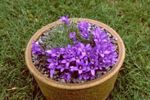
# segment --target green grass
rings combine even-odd
[[[126,47],[126,58],[121,70],[114,89],[109,98],[109,99],[114,100],[150,100],[150,38],[150,0],[58,0],[1,0],[0,3],[0,100],[43,100],[44,98],[38,88],[36,83],[30,74],[25,64],[24,57],[24,50],[28,41],[33,34],[40,28],[45,25],[54,21],[63,15],[67,14],[72,17],[84,17],[93,19],[104,22],[110,26],[118,32],[123,39]]]

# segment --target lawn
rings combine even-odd
[[[121,70],[114,89],[108,99],[109,100],[150,100],[150,0],[0,0],[0,100],[43,100],[44,98],[32,76],[30,74],[25,64],[24,57],[24,51],[27,43],[30,38],[37,30],[43,26],[56,20],[61,16],[66,14],[72,17],[78,17],[89,18],[104,22],[110,26],[118,32],[123,39],[126,47],[126,58]]]

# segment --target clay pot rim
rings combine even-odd
[[[83,83],[73,83],[75,84],[67,83],[61,83],[46,77],[40,72],[37,69],[33,64],[32,62],[31,51],[31,47],[32,41],[34,41],[38,39],[38,37],[46,31],[57,25],[61,24],[63,23],[59,20],[56,21],[45,26],[40,29],[32,36],[27,45],[25,52],[25,58],[26,64],[31,73],[36,78],[41,81],[41,82],[56,88],[71,90],[83,89],[88,88],[101,84],[115,75],[120,69],[124,60],[125,56],[125,47],[123,42],[119,35],[111,28],[105,24],[101,22],[95,20],[84,18],[70,18],[71,21],[77,22],[82,20],[82,21],[84,20],[102,27],[112,34],[116,39],[117,37],[117,41],[119,53],[118,61],[109,72],[108,72],[99,78]]]

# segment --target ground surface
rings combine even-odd
[[[126,58],[114,89],[109,98],[111,100],[150,100],[150,38],[150,0],[113,0],[95,0],[59,0],[59,2],[56,0],[1,0],[0,3],[0,100],[43,100],[44,98],[38,88],[37,85],[31,76],[26,67],[24,59],[24,50],[28,41],[33,34],[38,29],[45,25],[54,21],[63,15],[67,14],[72,17],[84,17],[93,19],[101,21],[107,24],[116,30],[120,34],[123,39],[125,43],[126,49]]]

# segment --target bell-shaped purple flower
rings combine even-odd
[[[69,33],[69,38],[75,42],[76,40],[76,32],[73,32]]]
[[[95,64],[89,64],[87,68],[88,71],[90,71],[90,74],[93,76],[95,76],[96,71],[99,69],[98,66],[93,65]]]
[[[57,61],[56,63],[51,62],[48,66],[48,67],[50,71],[50,76],[52,79],[55,72],[56,66],[58,66],[58,65]]]
[[[109,38],[107,34],[104,30],[104,29],[97,27],[96,29],[92,31],[92,33],[94,37],[94,42],[98,45],[102,44],[109,41]]]
[[[68,16],[63,16],[59,18],[61,19],[60,20],[67,25],[71,24],[70,23]]]
[[[83,73],[85,70],[86,72],[86,67],[81,65],[77,65],[79,66],[71,66],[70,69],[72,71],[77,71],[79,75]]]
[[[71,77],[71,74],[69,73],[65,73],[61,75],[61,79],[62,78],[66,81],[70,81]]]
[[[79,80],[89,80],[91,75],[90,74],[86,72],[87,73],[83,73],[79,75]]]
[[[57,57],[58,58],[63,51],[63,49],[59,48],[54,48],[50,50],[46,50],[46,54],[49,56],[53,57]]]
[[[85,39],[89,39],[90,35],[89,29],[90,25],[91,24],[85,21],[82,21],[78,23],[78,28],[80,32],[80,35]]]
[[[34,54],[38,55],[43,53],[43,49],[40,45],[39,42],[32,42],[32,54]]]

